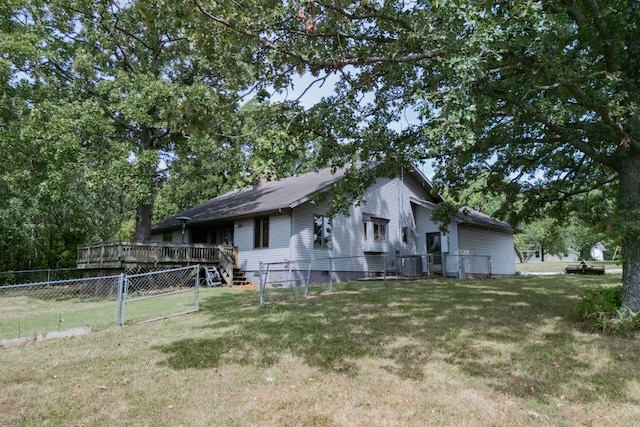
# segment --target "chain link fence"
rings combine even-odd
[[[451,278],[465,279],[491,277],[492,273],[491,256],[487,255],[459,254],[428,254],[422,257],[423,269],[423,273],[428,278],[446,277]]]
[[[270,303],[315,295],[331,291],[334,283],[364,279],[385,279],[388,269],[393,268],[387,256],[383,254],[333,258],[321,258],[310,260],[300,260],[264,263],[260,263],[260,304]]]
[[[141,273],[59,279],[59,277],[80,276],[83,272],[75,269],[26,271],[0,273],[0,277],[12,283],[0,285],[0,348],[10,340],[44,337],[52,334],[81,328],[93,330],[129,323],[149,321],[199,310],[199,265],[183,268]]]
[[[21,270],[0,272],[0,286],[7,285],[34,283],[52,282],[71,279],[78,279],[83,277],[83,271],[75,268],[65,268],[61,269],[49,269],[27,270]]]
[[[124,279],[124,284],[118,297],[118,308],[117,325],[123,325],[127,323],[132,323],[157,320],[169,317],[195,312],[199,310],[199,265],[181,268],[171,269],[128,275]]]
[[[260,263],[260,303],[269,302],[273,302],[276,300],[285,300],[308,295],[309,291],[309,287],[310,261],[306,260],[290,261],[264,263]]]
[[[115,304],[122,277],[119,275],[47,281],[35,283],[23,283],[0,286],[0,340],[29,337],[81,327],[89,327],[95,329],[115,324],[116,318]]]
[[[439,254],[409,255],[368,254],[359,256],[324,258],[317,259],[260,263],[260,304],[280,301],[317,294],[332,290],[334,283],[361,280],[395,280],[403,278],[425,279],[440,278],[457,278],[461,279],[485,277],[491,277],[491,257],[487,255],[461,255]]]

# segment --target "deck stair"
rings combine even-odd
[[[238,268],[234,268],[233,271],[233,275],[232,286],[242,286],[252,284],[246,279],[246,274],[242,269]]]

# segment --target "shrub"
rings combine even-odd
[[[620,308],[622,300],[622,286],[617,286],[613,287],[596,287],[585,292],[581,295],[581,299],[576,310],[576,315],[578,319],[584,321],[593,319],[602,313],[610,313],[612,316]]]
[[[620,325],[617,319],[621,316],[619,311],[622,300],[622,286],[616,286],[614,287],[598,287],[589,290],[583,293],[576,309],[575,314],[578,320],[584,322],[591,324],[604,332],[608,326]]]
[[[640,330],[640,312],[635,312],[626,307],[621,307],[622,299],[622,286],[614,287],[599,287],[586,291],[581,295],[581,299],[576,309],[575,313],[578,320],[586,323],[603,332],[612,332],[619,333],[636,330]]]

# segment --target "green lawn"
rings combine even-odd
[[[640,417],[640,355],[637,336],[606,336],[591,333],[573,321],[572,313],[581,291],[600,285],[618,285],[621,275],[593,276],[560,275],[462,281],[447,280],[349,283],[334,285],[334,292],[259,306],[257,290],[206,289],[199,313],[152,323],[107,329],[81,337],[39,343],[0,351],[0,425],[40,426],[49,425],[330,426],[523,426],[634,425]]]

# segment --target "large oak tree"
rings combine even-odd
[[[435,180],[456,190],[481,175],[488,176],[485,192],[506,194],[504,211],[521,218],[534,215],[555,215],[560,217],[575,208],[572,201],[577,197],[599,205],[594,189],[614,198],[613,210],[604,211],[598,220],[621,232],[624,257],[624,305],[635,311],[640,310],[640,121],[638,106],[640,95],[640,6],[637,2],[593,0],[506,1],[465,0],[461,1],[343,1],[271,2],[269,12],[247,3],[242,11],[232,11],[226,2],[203,2],[195,2],[211,23],[221,24],[260,46],[282,70],[288,68],[324,79],[330,74],[338,78],[334,93],[309,111],[308,122],[325,138],[324,161],[384,159],[388,163],[435,158],[439,166]],[[401,119],[407,112],[419,115],[411,126],[395,129],[388,124]],[[251,16],[251,10],[263,11]]]
[[[158,191],[167,177],[178,152],[188,156],[190,147],[221,146],[229,142],[227,130],[237,111],[240,90],[246,90],[260,78],[260,67],[254,67],[252,50],[225,37],[224,30],[199,36],[195,43],[192,28],[198,24],[191,15],[192,3],[183,1],[141,0],[124,2],[103,0],[97,1],[15,0],[6,16],[13,25],[9,36],[16,44],[3,43],[3,52],[11,67],[13,84],[37,86],[41,99],[28,99],[32,141],[44,141],[45,146],[66,144],[64,132],[81,140],[80,148],[84,156],[93,156],[105,179],[121,190],[135,210],[136,221],[135,236],[136,240],[148,240]],[[207,48],[207,57],[198,53],[197,45]],[[14,47],[21,37],[26,42],[22,49]],[[63,171],[66,167],[62,160],[53,166]]]

